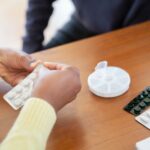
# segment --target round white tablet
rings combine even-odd
[[[119,96],[126,92],[129,88],[131,80],[129,74],[124,70],[118,67],[111,66],[107,66],[107,61],[102,61],[95,67],[95,71],[91,74],[89,75],[88,80],[88,84],[90,91],[94,93],[95,95],[108,98]]]
[[[22,105],[22,103],[21,99],[17,99],[13,102],[14,104],[14,105],[18,106]]]
[[[16,95],[16,93],[14,92],[10,92],[8,96],[9,99],[13,99]]]
[[[22,87],[18,85],[15,89],[15,92],[18,93],[22,92]]]
[[[27,78],[28,79],[26,79],[22,82],[22,86],[27,87],[29,87],[31,83],[32,85],[33,81],[32,80]]]
[[[37,77],[36,73],[32,73],[29,77],[29,79],[33,80],[37,78]]]

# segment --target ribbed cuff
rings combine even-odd
[[[47,139],[56,121],[56,114],[54,108],[49,104],[45,101],[41,99],[37,98],[30,98],[26,103],[25,105],[21,111],[18,118],[17,119],[11,131],[12,132],[14,132],[20,130],[27,130],[27,131],[42,135],[45,139]]]

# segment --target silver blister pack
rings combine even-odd
[[[150,128],[150,109],[147,110],[140,115],[136,117],[135,116],[136,121],[137,121],[143,125],[144,126],[148,128],[149,130]]]
[[[27,100],[27,99],[31,97],[32,91],[38,77],[39,69],[40,71],[41,67],[45,67],[42,65],[38,65],[34,70],[33,72],[29,74],[26,78],[13,88],[7,93],[3,97],[6,102],[12,107],[16,110],[20,108],[24,105]]]

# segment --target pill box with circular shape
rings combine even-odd
[[[95,71],[89,75],[88,80],[88,84],[90,91],[96,95],[101,97],[110,98],[122,95],[123,94],[128,91],[131,81],[130,75],[126,71],[121,68],[114,66],[108,66],[108,62],[107,61],[103,61],[99,63],[98,63],[96,67],[95,66]]]

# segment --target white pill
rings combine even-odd
[[[140,120],[147,124],[149,121],[149,119],[145,116],[140,116]]]
[[[36,79],[37,76],[36,73],[33,73],[28,77],[33,80]]]
[[[15,88],[15,92],[19,93],[22,92],[22,88],[23,87],[19,86]]]
[[[20,99],[16,99],[14,102],[15,105],[18,106],[22,105],[22,101]]]
[[[27,79],[23,82],[23,86],[27,86],[26,87],[30,85],[31,82],[32,84],[32,80],[28,79]]]
[[[26,93],[23,93],[25,94],[21,97],[22,99],[22,100],[26,101],[29,97],[30,95]]]
[[[8,93],[7,98],[8,96],[9,100],[12,100],[16,95],[17,94],[13,92],[9,92],[11,93]]]

